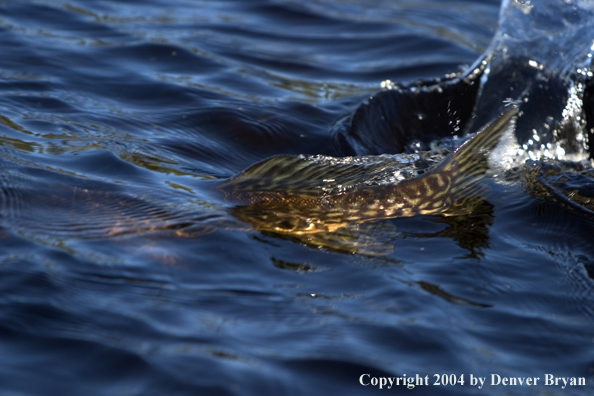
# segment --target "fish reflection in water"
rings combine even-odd
[[[326,157],[286,156],[273,157],[253,166],[221,185],[219,189],[226,199],[239,204],[232,210],[232,214],[258,231],[282,235],[312,245],[362,253],[377,252],[389,247],[373,236],[387,224],[377,224],[377,220],[425,215],[461,216],[471,214],[478,206],[484,206],[481,181],[488,167],[488,158],[503,133],[511,129],[517,112],[515,106],[511,106],[498,117],[440,162],[437,153],[423,153],[415,157],[425,157],[438,163],[416,176],[398,181],[398,174],[419,172],[414,163],[407,163],[404,156],[377,156],[339,159]]]

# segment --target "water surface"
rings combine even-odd
[[[0,125],[1,202],[0,295],[0,386],[6,395],[232,395],[373,394],[380,390],[359,385],[359,376],[466,375],[466,386],[390,390],[420,394],[469,395],[580,395],[592,389],[594,362],[592,220],[555,202],[527,194],[521,184],[488,180],[492,194],[473,216],[461,219],[426,216],[385,221],[378,240],[388,249],[381,255],[351,254],[309,246],[276,236],[259,234],[229,215],[229,206],[211,194],[214,184],[273,154],[344,154],[335,134],[335,125],[388,80],[405,83],[460,71],[484,52],[497,28],[499,1],[289,1],[5,1],[0,3]],[[494,374],[517,377],[553,375],[586,378],[587,387],[494,387],[478,390],[468,386],[468,377]]]

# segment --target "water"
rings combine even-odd
[[[510,177],[487,179],[491,194],[470,217],[423,216],[385,221],[372,237],[385,249],[379,254],[349,254],[255,232],[229,214],[229,206],[211,194],[216,183],[274,154],[346,155],[349,148],[337,140],[344,117],[356,111],[361,101],[379,91],[383,81],[407,82],[444,76],[474,62],[486,50],[496,30],[500,4],[496,1],[289,1],[154,1],[149,2],[71,1],[5,1],[0,4],[0,148],[2,199],[0,286],[0,388],[5,395],[157,395],[376,394],[379,389],[358,384],[360,376],[389,377],[444,374],[464,375],[466,385],[402,387],[387,392],[450,395],[580,395],[592,390],[594,365],[592,220],[589,211],[590,170],[574,170],[570,178],[541,178],[542,171],[554,176],[561,164],[535,164],[535,177],[528,187]],[[480,390],[468,385],[471,376],[541,377],[538,386],[488,386]],[[587,386],[544,386],[544,375],[586,378]],[[544,182],[583,200],[578,202],[541,188]]]

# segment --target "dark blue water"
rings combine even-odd
[[[238,0],[216,1],[7,1],[0,2],[0,179],[1,193],[0,250],[0,395],[298,395],[404,393],[424,395],[582,395],[592,391],[594,378],[594,224],[590,218],[542,192],[531,194],[522,183],[488,180],[492,193],[471,217],[424,216],[386,221],[381,235],[382,255],[347,253],[258,232],[230,215],[229,206],[211,195],[214,184],[273,154],[343,154],[336,127],[387,80],[404,83],[444,76],[472,63],[486,50],[498,26],[499,1]],[[429,376],[431,385],[387,390],[359,385],[362,374],[378,377]],[[469,386],[470,376],[541,377],[537,386]],[[586,386],[545,386],[545,375],[585,378]],[[464,375],[465,385],[433,386],[436,374]],[[590,176],[562,181],[567,189],[589,189]]]

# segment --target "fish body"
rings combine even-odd
[[[510,106],[496,119],[484,127],[452,153],[420,175],[394,183],[387,182],[377,176],[391,174],[385,157],[377,156],[377,164],[373,164],[373,157],[366,157],[367,163],[358,164],[356,159],[343,160],[326,157],[322,159],[299,156],[279,156],[268,159],[249,168],[221,185],[220,190],[226,199],[237,203],[231,212],[239,219],[251,225],[258,231],[296,235],[331,233],[351,225],[375,220],[418,215],[455,215],[469,212],[481,191],[480,182],[488,167],[488,156],[504,132],[512,127],[516,111],[515,106]]]

